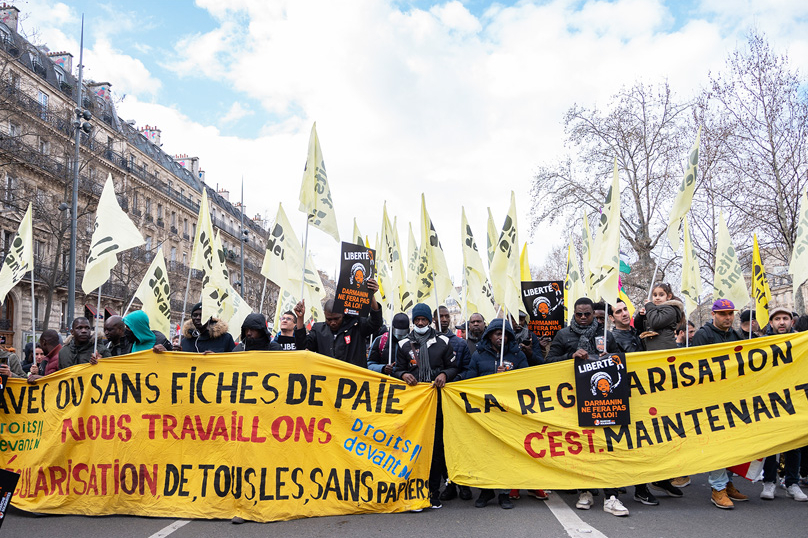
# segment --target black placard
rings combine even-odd
[[[334,304],[334,312],[350,315],[368,316],[370,311],[371,294],[367,287],[367,280],[375,277],[375,251],[366,247],[346,242],[341,242],[340,271]]]
[[[20,475],[16,473],[2,469],[0,469],[0,527],[1,527],[8,509]]]
[[[630,423],[629,395],[630,385],[624,353],[613,353],[599,357],[592,355],[587,359],[576,359],[574,363],[579,423],[579,427],[622,425]]]
[[[525,310],[529,315],[528,327],[536,336],[553,338],[558,331],[564,326],[563,281],[521,281],[522,299]]]

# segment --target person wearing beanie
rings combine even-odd
[[[419,383],[431,383],[438,389],[443,388],[447,381],[454,379],[459,371],[458,361],[446,335],[437,333],[430,325],[432,318],[431,308],[423,303],[418,303],[413,307],[412,314],[413,329],[402,343],[398,351],[393,376],[403,380],[408,385],[413,386]],[[435,433],[432,457],[428,483],[431,508],[441,508],[440,491],[442,476],[446,471],[443,441],[443,418],[441,410],[439,393],[438,409],[436,415]]]
[[[370,278],[366,280],[371,299],[369,316],[362,316],[346,315],[341,312],[335,311],[333,299],[327,300],[323,307],[325,315],[325,322],[314,323],[307,335],[306,342],[306,349],[330,357],[362,367],[367,368],[367,339],[381,328],[383,322],[381,309],[374,297],[379,288],[375,279]],[[302,322],[302,317],[298,315],[298,327]]]
[[[399,313],[394,316],[392,323],[392,335],[387,331],[372,341],[368,361],[368,368],[375,372],[390,375],[392,374],[399,347],[402,340],[406,339],[410,331],[410,321],[408,316],[403,313]],[[392,339],[392,350],[390,345]]]
[[[191,319],[187,320],[182,329],[181,347],[183,352],[200,353],[223,353],[235,351],[235,343],[232,337],[228,332],[228,323],[213,317],[202,323],[202,303],[200,302],[191,307]]]

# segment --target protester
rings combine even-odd
[[[368,368],[375,372],[387,375],[392,375],[399,347],[401,341],[405,340],[410,331],[410,324],[409,317],[403,313],[399,313],[394,316],[392,323],[392,339],[389,331],[374,339],[372,343],[368,359]],[[391,349],[390,343],[391,339],[393,344]]]
[[[88,319],[84,317],[78,317],[73,320],[71,331],[72,340],[60,350],[58,362],[59,364],[58,369],[63,369],[77,364],[94,363],[100,358],[105,358],[110,356],[109,350],[102,345],[96,347],[92,330]]]
[[[42,377],[58,370],[59,366],[58,356],[62,348],[59,335],[54,329],[46,329],[40,336],[39,344],[45,355],[43,360],[38,363],[37,371],[33,372],[28,378],[29,382],[33,382]]]
[[[609,319],[613,322],[614,328],[611,332],[619,349],[626,353],[631,353],[645,351],[645,346],[643,342],[639,337],[635,328],[631,326],[631,316],[626,305],[622,300],[618,300],[613,307],[609,304]]]
[[[34,342],[27,342],[23,348],[23,355],[21,358],[22,364],[22,368],[26,374],[30,371],[30,367],[34,364]]]
[[[719,343],[723,343],[744,340],[732,327],[736,310],[734,304],[729,299],[717,299],[712,305],[712,321],[709,321],[696,332],[691,343],[692,347]],[[739,492],[730,480],[726,469],[709,472],[708,481],[711,487],[711,502],[720,509],[734,509],[734,502],[748,501],[748,496]]]
[[[566,360],[588,360],[591,356],[596,358],[605,352],[602,345],[604,334],[603,326],[596,321],[594,316],[595,306],[591,299],[584,297],[577,299],[574,305],[574,316],[569,326],[559,331],[553,340],[546,362],[554,362]],[[615,488],[604,488],[604,511],[620,517],[629,516],[629,511],[618,498],[620,492]],[[589,490],[579,490],[579,498],[575,507],[582,510],[589,510],[594,503],[593,493]],[[607,332],[606,337],[606,349],[617,352],[618,348],[612,334]]]
[[[479,313],[474,313],[469,317],[468,326],[468,331],[465,339],[469,349],[470,353],[474,353],[476,346],[485,330],[486,324],[484,317]]]
[[[516,336],[509,323],[505,322],[503,331],[503,320],[498,318],[492,321],[483,334],[480,342],[472,358],[469,368],[466,373],[465,378],[473,378],[502,372],[514,369],[519,369],[528,367],[527,359],[517,343]],[[498,491],[491,489],[481,489],[475,506],[479,508],[485,507],[496,495],[501,508],[510,510],[514,506],[511,500],[515,491],[518,499],[518,490],[511,490],[510,494],[504,490]],[[529,491],[535,498],[546,499],[548,495],[542,490],[531,490]],[[504,337],[504,348],[502,356],[502,366],[500,362],[500,354],[503,344]]]
[[[687,324],[687,336],[685,333],[684,325],[682,324],[679,325],[676,330],[676,339],[677,347],[686,347],[692,343],[693,336],[695,335],[696,329],[695,324],[691,321],[688,320],[686,326]]]
[[[235,352],[250,351],[282,351],[281,347],[276,341],[272,340],[271,335],[267,327],[267,322],[265,316],[259,313],[252,313],[245,318],[241,326],[240,341],[234,350]]]
[[[306,341],[306,331],[302,321],[299,328],[297,325],[298,318],[302,318],[305,314],[304,302],[302,301],[295,306],[294,311],[287,311],[282,314],[279,321],[280,330],[272,340],[280,345],[282,351],[294,351],[298,349],[304,350]]]
[[[376,301],[375,292],[379,289],[376,280],[371,278],[366,280],[368,289],[371,294],[371,307],[369,316],[353,316],[334,311],[334,300],[330,299],[323,305],[326,321],[314,323],[307,336],[306,343],[306,348],[311,351],[362,367],[367,369],[367,359],[365,339],[374,334],[383,324],[381,309]],[[299,315],[298,324],[302,322]]]
[[[104,322],[104,332],[107,340],[106,345],[112,357],[138,352],[160,346],[156,351],[162,351],[173,348],[167,339],[160,331],[150,330],[148,315],[141,309],[128,314],[124,319],[120,316],[111,316]]]
[[[442,305],[437,310],[433,311],[433,317],[435,328],[438,334],[443,334],[448,337],[457,359],[457,363],[460,369],[457,375],[461,375],[467,369],[470,362],[472,354],[465,340],[457,336],[452,330],[450,325],[451,317],[448,308]],[[438,317],[438,310],[441,314]],[[452,378],[447,381],[453,381]]]
[[[529,366],[536,366],[544,363],[544,356],[539,338],[536,334],[529,330],[527,313],[523,311],[519,311],[518,318],[518,322],[512,323],[517,345],[526,356]],[[514,321],[511,316],[511,321]]]
[[[784,461],[785,486],[788,495],[796,501],[803,502],[808,501],[808,496],[801,489],[799,484],[801,461],[801,449],[797,448],[780,454],[780,462]],[[769,304],[769,326],[766,335],[779,335],[797,332],[793,328],[793,319],[790,312],[785,308]],[[763,470],[763,489],[759,498],[766,500],[773,500],[775,496],[778,462],[776,455],[772,455],[765,458]]]
[[[646,349],[650,351],[676,348],[675,330],[684,316],[684,306],[681,300],[674,296],[670,285],[660,281],[652,288],[651,301],[637,311],[634,318],[634,325],[641,332],[640,337],[644,341]]]
[[[432,313],[426,304],[418,303],[413,307],[412,314],[413,329],[409,334],[406,341],[402,342],[397,355],[393,375],[411,386],[421,382],[430,382],[439,389],[444,387],[446,382],[455,378],[459,370],[458,361],[446,335],[439,334],[429,325],[432,321]],[[429,500],[432,508],[441,508],[440,489],[441,478],[445,471],[443,436],[443,417],[440,404],[440,391],[439,393],[432,458],[429,476]]]
[[[741,333],[746,339],[750,338],[750,324],[751,326],[751,337],[756,338],[764,335],[756,319],[756,312],[753,310],[745,309],[740,314],[740,323]]]
[[[588,298],[584,297],[577,300],[574,306],[574,316],[569,326],[562,329],[557,333],[551,344],[549,353],[545,360],[546,363],[568,360],[576,358],[586,358],[590,355],[599,355],[608,350],[617,351],[616,343],[612,334],[607,332],[607,350],[603,349],[604,326],[594,320],[594,303]]]
[[[455,324],[456,333],[458,337],[464,340],[466,339],[466,324],[465,322],[461,320],[461,322],[456,325]],[[471,354],[471,349],[470,352]]]
[[[0,375],[16,378],[26,378],[27,376],[23,369],[22,364],[18,356],[12,351],[10,351],[3,346],[0,346]]]
[[[181,343],[182,351],[196,353],[221,353],[232,352],[235,348],[235,343],[232,337],[228,332],[228,324],[220,319],[211,317],[203,324],[202,319],[202,303],[198,303],[191,307],[191,318],[184,323]]]
[[[606,316],[606,312],[605,303],[601,301],[593,303],[594,313],[594,318],[601,326],[605,325]]]

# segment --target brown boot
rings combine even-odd
[[[726,489],[718,491],[714,489],[711,489],[712,492],[711,497],[711,502],[717,507],[721,509],[733,509],[734,505],[732,501],[729,497]]]
[[[749,497],[743,494],[734,486],[732,482],[728,482],[726,489],[727,494],[730,499],[737,502],[748,501]]]

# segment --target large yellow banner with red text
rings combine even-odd
[[[99,515],[114,514],[196,518],[230,518],[236,515],[255,522],[314,516],[371,512],[397,512],[428,506],[427,480],[431,458],[437,397],[429,385],[409,387],[397,380],[309,352],[255,352],[213,355],[145,352],[66,369],[32,384],[13,379],[0,398],[0,466],[22,474],[12,503],[19,508],[43,513]]]
[[[445,451],[450,478],[461,484],[480,487],[569,489],[625,486],[714,470],[808,445],[808,332],[703,347],[627,354],[631,423],[625,426],[579,428],[574,389],[573,360],[494,375],[447,385],[443,397]]]

